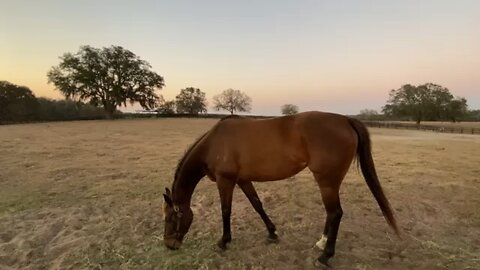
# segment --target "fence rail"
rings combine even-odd
[[[390,122],[376,121],[362,121],[366,126],[371,127],[383,128],[404,129],[419,130],[446,133],[469,134],[480,135],[480,128],[468,127],[450,127],[446,126],[424,125],[420,124],[420,125],[413,124],[399,123]]]

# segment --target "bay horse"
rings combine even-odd
[[[353,160],[357,157],[363,175],[387,222],[395,232],[399,232],[393,212],[378,179],[371,152],[370,135],[365,125],[358,120],[337,114],[324,112],[302,112],[294,115],[264,119],[255,119],[238,116],[230,116],[219,121],[190,147],[181,159],[176,170],[171,191],[167,187],[164,195],[164,212],[165,219],[164,244],[171,249],[178,249],[190,227],[194,216],[190,207],[193,192],[199,181],[205,176],[216,182],[220,197],[223,226],[223,234],[217,245],[223,250],[231,240],[230,221],[233,189],[237,184],[244,193],[265,224],[268,232],[268,239],[273,242],[277,241],[276,228],[265,211],[254,187],[252,181],[260,182],[282,180],[295,175],[307,167],[312,173],[319,187],[326,214],[326,219],[321,239],[316,244],[323,251],[315,262],[317,266],[328,265],[328,260],[334,255],[337,234],[343,213],[339,197],[339,188]]]

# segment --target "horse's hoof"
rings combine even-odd
[[[223,240],[219,240],[221,241],[218,241],[217,246],[221,249],[219,250],[223,251],[227,250],[227,242],[226,244]]]
[[[318,259],[313,262],[315,263],[313,263],[315,268],[320,269],[329,269],[329,266],[326,262],[324,265],[324,263],[319,260],[321,259]]]
[[[279,242],[278,236],[275,234],[271,235],[270,234],[267,238],[267,243],[275,243],[275,244]]]

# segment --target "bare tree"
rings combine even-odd
[[[213,98],[214,104],[214,109],[218,111],[222,109],[228,111],[233,115],[236,111],[241,112],[249,112],[251,109],[251,102],[252,102],[251,98],[244,93],[239,90],[231,89],[226,89],[222,93],[218,95]]]

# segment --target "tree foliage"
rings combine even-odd
[[[380,115],[376,110],[372,109],[362,109],[358,115],[357,116],[358,119],[365,120],[381,120],[383,117],[383,115]]]
[[[156,109],[157,113],[167,115],[171,115],[175,114],[175,108],[176,106],[175,101],[171,100],[172,101],[164,101],[160,103]]]
[[[164,85],[163,77],[152,71],[149,63],[141,59],[130,51],[118,46],[105,47],[100,49],[89,46],[82,46],[76,54],[66,53],[62,56],[60,64],[51,68],[47,75],[49,83],[53,83],[58,90],[68,99],[87,102],[93,105],[103,107],[110,118],[118,106],[126,106],[127,101],[131,104],[138,102],[144,109],[150,109],[154,107],[159,98],[155,92],[157,89],[161,89]]]
[[[19,86],[6,81],[0,81],[0,122],[23,121],[30,121],[35,119],[35,112],[37,108],[37,101],[32,91],[27,87],[23,86]]]
[[[299,109],[297,105],[291,104],[283,104],[281,108],[281,113],[284,115],[291,115],[295,114],[299,112]]]
[[[236,112],[249,112],[251,109],[251,102],[252,102],[251,98],[244,93],[239,90],[231,89],[226,89],[221,94],[217,95],[213,98],[214,104],[214,109],[218,111],[223,110],[229,111],[232,115]]]
[[[200,89],[192,87],[188,87],[181,90],[179,94],[176,96],[175,103],[177,113],[181,113],[195,115],[202,113],[207,112],[207,108],[206,97],[205,93],[200,90]]]
[[[85,103],[81,102],[77,102],[70,100],[55,100],[41,97],[37,99],[38,105],[36,114],[37,120],[42,121],[58,121],[81,120],[87,120],[100,119],[105,118],[104,109]]]
[[[402,117],[407,117],[419,123],[425,120],[445,120],[456,121],[467,113],[467,101],[463,98],[454,98],[454,97],[447,88],[431,83],[415,86],[407,84],[398,89],[391,90],[387,103],[382,110],[387,116]]]
[[[465,98],[461,98],[457,97],[458,98],[453,99],[448,105],[446,113],[448,120],[453,121],[451,122],[456,122],[460,119],[468,115],[468,108],[467,101]]]
[[[104,114],[103,109],[81,102],[77,102],[70,100],[54,100],[42,97],[36,98],[32,91],[28,88],[23,86],[18,86],[8,82],[2,81],[0,83],[0,123],[16,123],[21,122],[44,121],[74,120],[97,119],[104,118]]]
[[[464,119],[466,121],[480,121],[480,110],[469,110],[467,114]]]

